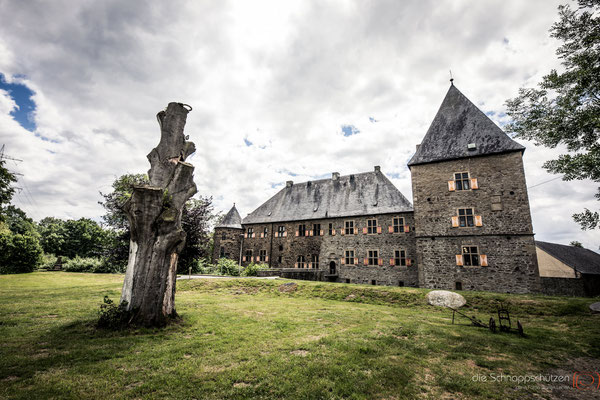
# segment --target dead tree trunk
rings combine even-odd
[[[127,309],[131,314],[130,323],[151,326],[161,326],[167,323],[168,319],[177,315],[174,304],[176,274],[178,257],[185,243],[186,235],[181,226],[182,209],[187,200],[197,192],[193,177],[194,167],[184,160],[196,150],[193,142],[187,142],[183,132],[189,108],[180,103],[169,103],[167,109],[158,113],[157,117],[161,131],[160,143],[147,156],[151,166],[149,171],[150,185],[134,187],[132,196],[123,207],[130,223],[131,237],[128,264],[120,302],[127,302]]]

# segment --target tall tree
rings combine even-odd
[[[149,326],[164,325],[170,317],[176,316],[174,301],[178,258],[185,243],[186,235],[181,226],[182,209],[189,198],[197,192],[193,177],[194,166],[184,161],[196,150],[194,144],[187,141],[184,135],[184,128],[189,110],[182,103],[169,103],[167,109],[158,113],[157,117],[161,131],[160,143],[147,156],[151,166],[149,171],[150,185],[142,185],[134,186],[132,195],[125,203],[123,208],[127,215],[131,232],[129,259],[120,301],[131,314],[130,322]]]
[[[560,20],[551,27],[550,36],[564,42],[556,51],[563,67],[563,71],[552,70],[542,78],[538,89],[530,88],[520,88],[518,97],[507,101],[508,114],[513,120],[506,127],[509,132],[515,133],[517,137],[534,140],[535,144],[554,148],[560,144],[566,145],[568,153],[546,162],[543,167],[551,172],[564,174],[562,180],[589,179],[600,183],[600,15],[600,0],[579,0],[577,9],[573,10],[568,4],[559,6]],[[582,229],[592,229],[600,227],[600,215],[598,211],[586,209],[582,212],[573,215],[574,220],[580,224]],[[596,197],[600,201],[600,187]]]
[[[214,213],[214,208],[212,204],[212,197],[206,197],[200,196],[200,199],[192,199],[187,202],[183,210],[182,221],[182,229],[187,233],[186,243],[180,255],[178,272],[183,273],[187,273],[189,267],[193,268],[196,261],[201,258],[209,257],[212,253],[211,247],[212,243],[211,231],[213,223],[219,215]]]
[[[15,190],[11,183],[17,182],[16,176],[8,170],[5,166],[5,160],[0,159],[0,221],[3,221],[5,216],[5,205],[9,205]]]

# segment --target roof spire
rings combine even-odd
[[[453,81],[454,81],[451,70],[449,70],[450,74],[450,82],[453,87]]]

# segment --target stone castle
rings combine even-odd
[[[532,223],[522,158],[525,148],[510,138],[452,84],[429,129],[408,165],[412,176],[413,206],[376,166],[373,171],[344,176],[334,172],[330,179],[296,183],[289,181],[284,188],[242,220],[234,206],[215,229],[213,258],[226,257],[247,266],[250,262],[269,264],[269,273],[295,278],[353,283],[461,290],[482,290],[516,293],[539,292],[540,283]]]

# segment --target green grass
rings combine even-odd
[[[472,376],[504,373],[513,375],[545,373],[584,360],[596,362],[600,355],[600,318],[586,310],[592,299],[462,292],[469,302],[465,312],[487,321],[500,299],[504,301],[525,326],[528,337],[522,338],[512,334],[493,334],[484,329],[469,326],[466,320],[458,318],[459,324],[451,325],[451,311],[426,305],[424,289],[300,282],[296,291],[287,294],[279,291],[282,280],[272,281],[252,279],[196,280],[178,282],[176,305],[183,321],[161,330],[142,329],[120,332],[98,330],[93,326],[104,295],[118,300],[123,276],[53,272],[0,276],[0,398],[42,399],[47,398],[135,399],[140,398],[214,399],[233,398],[353,399],[454,398],[529,398],[542,389],[532,384],[517,390],[511,382],[474,382]]]

